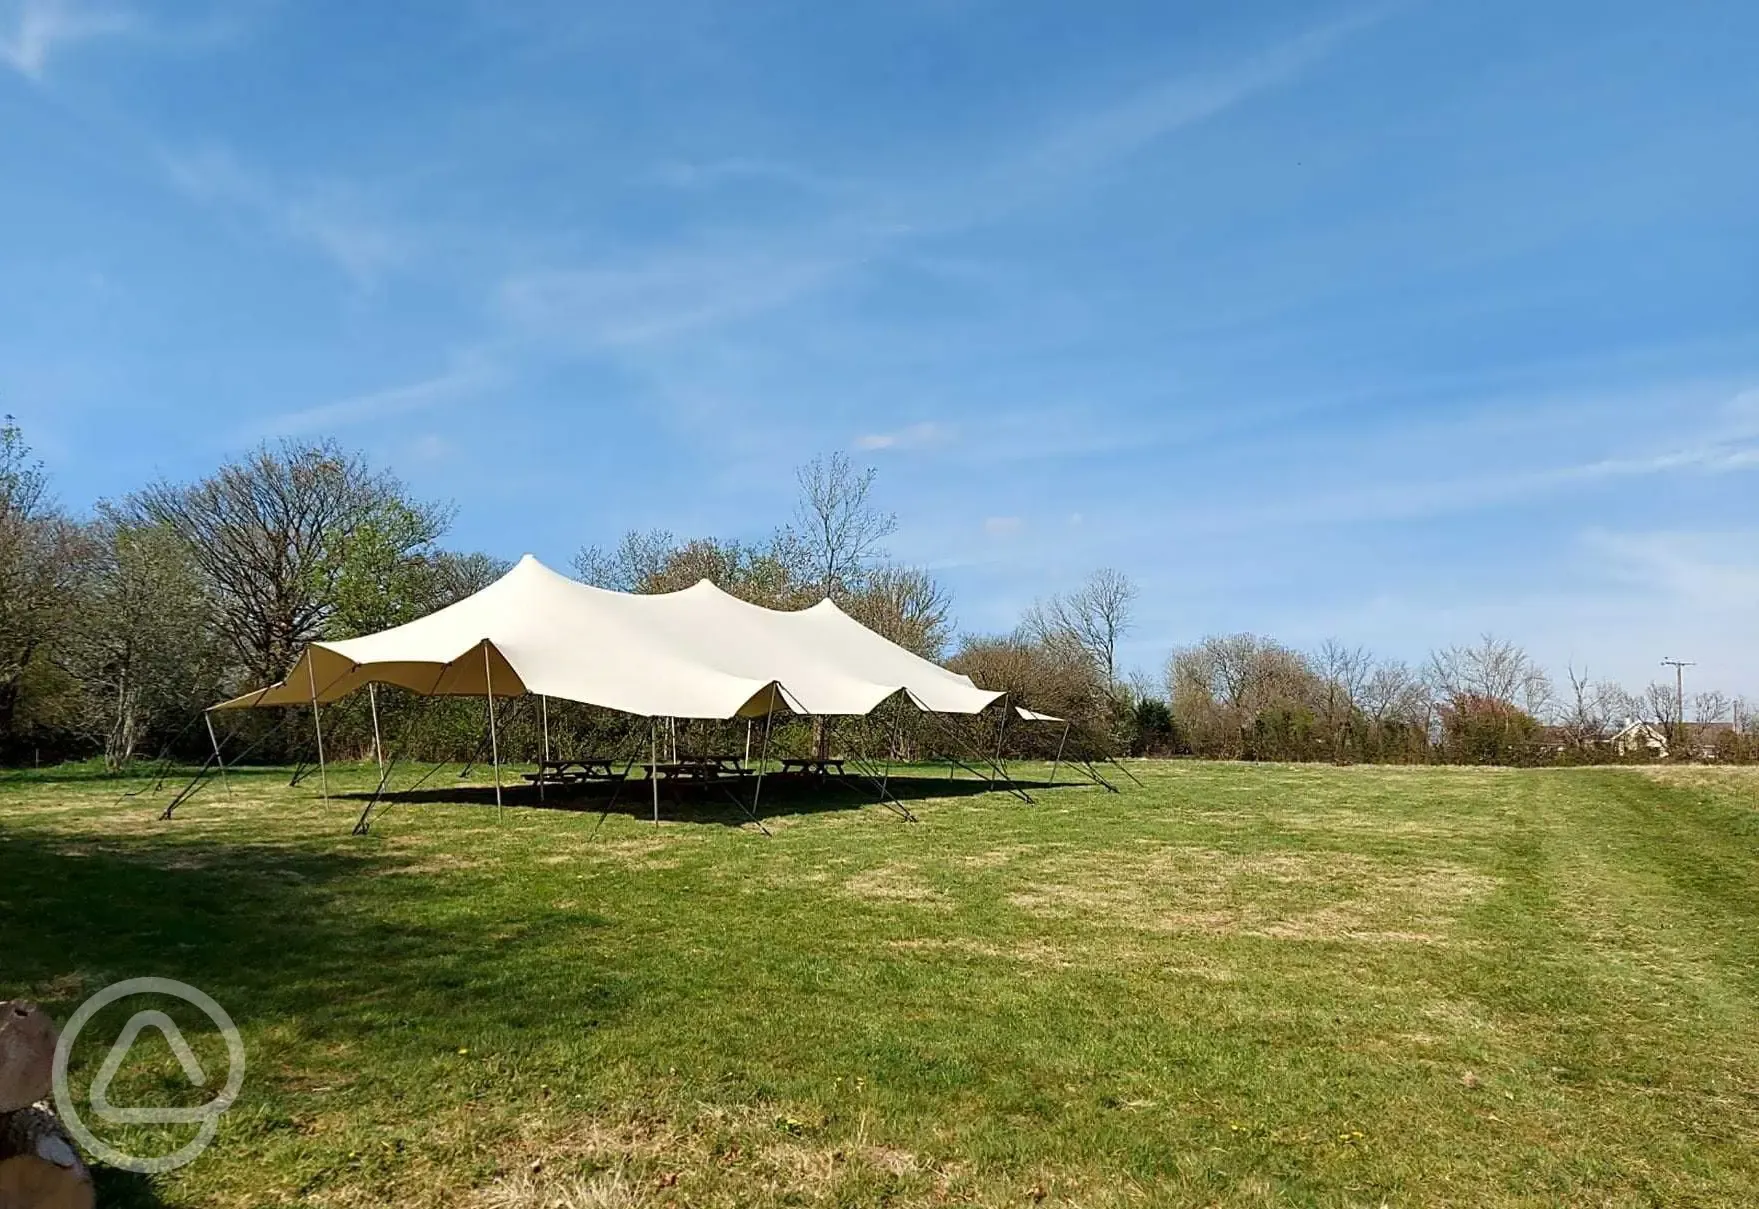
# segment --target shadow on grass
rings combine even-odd
[[[32,997],[63,1022],[83,1000],[115,981],[146,975],[180,980],[208,993],[232,1015],[250,1045],[291,1056],[252,1068],[243,1102],[294,1094],[278,1082],[284,1073],[341,1046],[382,1044],[400,1029],[435,1035],[488,1002],[498,1002],[497,1019],[510,1028],[540,1028],[550,1022],[551,1006],[506,995],[501,980],[509,963],[568,960],[571,1003],[594,1020],[620,1017],[636,998],[633,981],[597,958],[581,935],[605,928],[604,918],[575,909],[562,918],[538,903],[510,908],[518,926],[507,931],[507,913],[480,915],[459,908],[473,891],[454,879],[425,876],[404,857],[370,845],[329,851],[178,836],[0,834],[0,917],[10,922],[0,960],[0,997]],[[152,1206],[160,1203],[153,1180],[99,1168],[100,1205]],[[75,1083],[90,1076],[108,1045],[94,1028],[73,1053]]]
[[[636,779],[625,782],[618,793],[610,783],[548,788],[541,797],[533,786],[523,783],[502,786],[500,805],[504,808],[619,815],[636,819],[651,819],[654,808],[651,781]],[[760,819],[866,809],[881,803],[877,790],[858,778],[843,780],[771,775],[764,779],[756,813]],[[753,781],[749,778],[715,783],[670,785],[662,778],[658,813],[666,821],[737,827],[749,824]],[[969,777],[897,775],[887,781],[887,792],[900,803],[994,794],[1007,798],[1006,787]],[[493,809],[498,806],[494,787],[443,785],[385,794],[373,820],[398,804],[441,805]],[[334,795],[364,805],[373,797],[372,791],[360,790]],[[1013,784],[1029,792],[1052,788],[1048,783],[1016,779]],[[1080,788],[1084,783],[1064,781],[1054,788]]]

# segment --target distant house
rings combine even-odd
[[[1668,737],[1660,726],[1645,721],[1632,719],[1627,721],[1605,741],[1620,757],[1647,755],[1657,758],[1665,758],[1668,753]]]
[[[1677,727],[1630,719],[1607,739],[1607,743],[1622,757],[1647,754],[1661,760],[1670,755],[1670,735],[1677,731],[1680,735],[1685,749],[1684,758],[1705,760],[1716,759],[1727,736],[1737,736],[1742,732],[1731,722],[1690,722]]]

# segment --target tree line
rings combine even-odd
[[[874,499],[874,473],[832,453],[800,467],[794,512],[761,541],[634,530],[609,547],[587,546],[573,560],[576,577],[598,586],[637,593],[675,591],[706,578],[738,597],[774,608],[803,608],[827,597],[879,633],[1031,708],[1071,720],[1085,744],[1110,752],[1238,759],[1525,763],[1652,757],[1648,746],[1620,752],[1609,742],[1629,719],[1642,719],[1673,740],[1669,754],[1734,760],[1755,756],[1742,702],[1709,692],[1684,700],[1661,681],[1635,693],[1571,669],[1561,688],[1515,644],[1494,637],[1438,651],[1417,666],[1334,641],[1305,652],[1255,634],[1214,635],[1173,651],[1160,678],[1122,671],[1118,649],[1132,628],[1139,590],[1123,573],[1102,568],[1077,590],[1035,601],[1010,633],[954,635],[950,595],[927,571],[891,559],[885,546],[898,524]],[[62,507],[16,423],[0,422],[0,760],[13,763],[101,755],[112,768],[163,750],[198,755],[208,740],[195,723],[206,705],[282,678],[308,641],[354,637],[414,619],[481,589],[507,570],[505,559],[446,547],[453,506],[416,497],[397,477],[331,441],[268,443],[194,481],[159,480],[77,515]],[[422,755],[465,757],[481,732],[480,706],[444,701],[420,714]],[[358,700],[326,708],[333,754],[364,756],[382,743]],[[305,739],[248,710],[231,723],[263,758],[295,759]],[[562,709],[551,723],[587,744],[612,721]],[[389,692],[382,708],[387,730],[416,724],[415,704]],[[1009,746],[1026,755],[1032,743],[1018,731]]]

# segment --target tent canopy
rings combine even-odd
[[[527,554],[507,574],[478,593],[405,625],[358,638],[309,644],[283,682],[216,705],[215,709],[331,703],[370,683],[393,684],[422,695],[515,696],[532,693],[648,717],[710,718],[761,717],[782,710],[819,716],[867,714],[889,697],[903,693],[925,711],[974,715],[1003,696],[908,651],[855,621],[828,599],[800,611],[771,610],[733,597],[705,580],[679,592],[643,596],[594,588],[562,576]]]

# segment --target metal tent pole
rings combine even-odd
[[[767,701],[765,729],[763,733],[761,752],[757,778],[754,787],[754,793],[751,811],[754,819],[760,798],[764,772],[767,762],[771,723],[773,716],[775,701],[775,691],[772,685],[771,693]],[[749,724],[748,722],[747,761],[749,761]]]
[[[547,762],[551,759],[550,735],[548,725],[547,696],[540,695],[540,704],[542,723],[543,758]]]
[[[501,818],[503,809],[501,779],[498,756],[498,740],[492,683],[492,661],[490,657],[490,644],[486,639],[483,644],[485,667],[485,683],[487,695],[492,758],[494,769],[494,780],[498,822]]]
[[[1002,771],[1001,761],[1006,724],[1009,712],[1013,709],[1011,703],[1006,703],[1000,717],[996,749],[995,766],[998,772]],[[990,787],[994,786],[996,778],[992,773],[990,780]]]
[[[203,715],[213,748],[214,758],[219,768],[222,781],[228,797],[231,798],[229,779],[211,717],[211,712],[204,710]]]
[[[1072,723],[1066,720],[1064,730],[1060,738],[1050,777],[1050,785],[1054,786],[1058,768],[1060,764]]]
[[[369,682],[369,701],[373,730],[375,761],[383,775],[385,768],[385,764],[376,699],[376,682]]]
[[[315,662],[309,646],[306,654],[317,747],[321,778],[323,799],[328,802],[327,767],[325,761],[318,697],[315,681]]]
[[[657,826],[659,821],[658,758],[658,718],[650,718],[650,755],[649,776],[652,786],[653,822]]]

